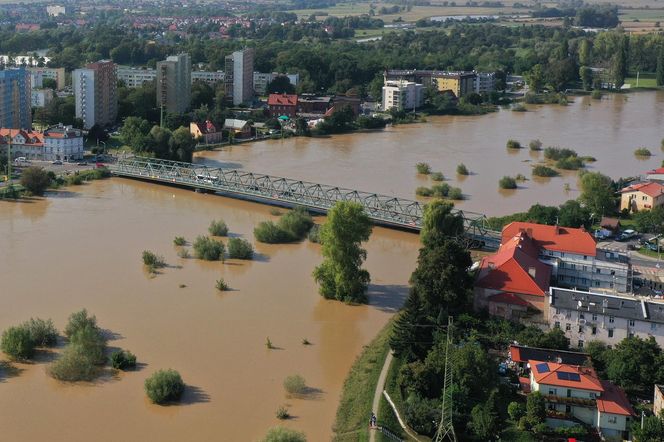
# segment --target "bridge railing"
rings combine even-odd
[[[372,219],[386,223],[417,230],[421,228],[424,205],[417,201],[322,184],[287,178],[255,173],[238,169],[215,168],[204,165],[141,157],[131,157],[119,161],[111,166],[112,172],[118,175],[129,176],[235,194],[304,206],[315,210],[326,211],[338,201],[354,201],[360,203]],[[492,232],[488,229],[485,215],[454,209],[463,218],[467,237],[477,239],[494,236],[498,232]]]

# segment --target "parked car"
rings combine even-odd
[[[618,237],[617,240],[620,241],[627,241],[627,240],[635,238],[637,236],[637,232],[635,230],[631,229],[626,229],[628,230],[624,230]]]
[[[55,160],[54,162],[53,160],[51,164],[54,165],[61,165],[64,163],[60,160]]]

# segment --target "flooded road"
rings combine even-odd
[[[661,164],[664,156],[659,144],[664,137],[664,91],[603,96],[602,101],[584,97],[574,97],[569,105],[528,106],[529,112],[501,111],[482,116],[449,116],[429,117],[427,123],[397,126],[383,131],[340,135],[327,138],[294,138],[234,146],[217,152],[206,152],[199,155],[196,161],[229,167],[241,167],[248,170],[414,199],[417,186],[432,186],[433,182],[415,171],[416,162],[428,162],[434,171],[442,171],[449,184],[461,188],[468,200],[457,203],[458,207],[491,215],[502,215],[525,210],[535,203],[558,204],[578,196],[577,172],[564,172],[560,177],[532,179],[531,172],[532,166],[543,159],[543,154],[529,151],[527,145],[531,139],[540,139],[544,146],[556,146],[574,149],[581,156],[594,156],[598,161],[589,164],[588,170],[598,170],[614,178],[638,175]],[[513,191],[499,191],[498,180],[505,175],[515,176],[520,173],[530,178]],[[646,160],[636,158],[633,153],[637,147],[648,147],[654,155]],[[509,152],[505,146],[509,138],[519,140],[526,148]],[[462,161],[473,174],[467,177],[457,176],[455,167]]]
[[[0,202],[0,282],[0,330],[32,317],[52,318],[60,330],[71,312],[85,308],[97,316],[99,324],[117,337],[108,346],[130,349],[141,363],[140,370],[102,379],[91,385],[64,385],[46,376],[45,368],[54,355],[42,354],[34,364],[15,364],[21,373],[15,375],[0,369],[0,440],[106,441],[119,440],[202,441],[259,440],[270,427],[282,423],[274,417],[278,406],[287,405],[294,418],[284,424],[304,431],[311,440],[329,440],[342,383],[354,359],[402,303],[417,254],[418,240],[414,234],[376,228],[367,246],[367,268],[372,275],[371,305],[355,307],[321,299],[310,274],[321,258],[319,246],[308,242],[289,245],[255,245],[259,258],[252,262],[206,263],[198,260],[178,258],[171,240],[179,234],[191,241],[199,234],[205,234],[211,219],[224,218],[232,233],[254,241],[252,231],[258,222],[273,218],[267,206],[116,178],[56,192],[45,199],[19,203]],[[188,387],[181,405],[160,407],[147,402],[142,383],[153,372],[164,367],[178,369]],[[282,384],[284,377],[298,372],[317,393],[308,399],[286,399]],[[163,255],[170,266],[154,278],[148,277],[139,258],[144,249]],[[222,294],[215,289],[215,281],[223,276],[233,290]],[[267,336],[278,349],[266,350]],[[311,347],[300,344],[305,338],[312,342]]]

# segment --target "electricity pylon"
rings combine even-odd
[[[441,418],[434,440],[436,442],[441,442],[446,441],[456,442],[457,440],[453,425],[452,416],[453,409],[452,392],[452,370],[450,362],[450,356],[449,351],[452,344],[452,332],[453,320],[451,316],[448,319],[445,353],[444,385],[443,388],[443,400],[441,410]]]

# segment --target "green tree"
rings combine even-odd
[[[471,412],[471,418],[469,424],[470,427],[479,440],[486,441],[492,440],[496,434],[498,426],[498,419],[493,402],[491,399],[486,402],[476,405]]]
[[[267,84],[266,89],[266,94],[295,94],[295,86],[293,86],[288,77],[284,75],[278,75],[271,81]]]
[[[367,302],[366,293],[370,279],[369,273],[360,267],[366,256],[366,251],[361,248],[361,243],[368,240],[372,230],[371,223],[361,204],[347,201],[337,202],[329,211],[327,221],[321,228],[320,233],[322,244],[322,253],[325,259],[322,264],[315,268],[313,275],[316,281],[320,286],[319,291],[325,298],[341,300],[345,302]]]
[[[172,150],[169,158],[177,161],[191,162],[196,142],[187,127],[182,126],[172,132]]]
[[[611,213],[615,210],[615,202],[614,193],[612,187],[612,182],[610,178],[598,172],[584,172],[581,177],[581,194],[578,199],[594,216],[595,220],[602,216]]]
[[[20,182],[28,191],[35,195],[43,195],[43,194],[50,184],[51,179],[47,171],[40,167],[32,166],[23,170],[21,175]]]
[[[590,214],[587,208],[582,206],[577,200],[569,200],[559,206],[559,211],[558,224],[562,226],[578,228],[584,226],[589,229],[590,225]]]
[[[462,234],[464,229],[463,219],[460,214],[452,212],[453,208],[453,204],[439,200],[435,200],[425,206],[422,218],[422,225],[420,233],[420,238],[424,247],[431,248],[444,243],[451,238],[455,238]]]
[[[148,121],[139,117],[130,116],[126,118],[120,130],[120,134],[122,141],[133,149],[137,153],[143,152],[148,147],[148,135],[151,127]]]
[[[521,417],[525,415],[525,408],[523,404],[519,402],[510,402],[507,409],[509,415],[511,420],[518,422],[521,418]]]
[[[647,416],[643,421],[643,427],[641,426],[641,422],[638,420],[634,421],[632,425],[632,432],[635,442],[661,442],[664,438],[664,419],[660,416]]]
[[[17,360],[22,360],[29,359],[34,355],[35,345],[34,341],[31,338],[29,330],[22,326],[15,326],[9,328],[3,332],[0,342],[0,349],[12,359]]]
[[[529,423],[533,426],[543,423],[546,417],[546,409],[545,402],[544,398],[540,392],[534,392],[527,396],[526,411],[526,417]]]
[[[586,90],[591,90],[592,88],[592,71],[589,67],[585,66],[581,66],[579,70],[579,75],[582,81],[583,87]]]
[[[657,55],[656,74],[656,84],[661,87],[664,86],[664,44],[661,44],[660,48]]]
[[[640,232],[647,233],[662,233],[664,230],[664,208],[657,206],[650,210],[642,211],[635,213],[633,217],[636,229]]]
[[[536,63],[529,72],[526,76],[526,79],[530,89],[534,92],[539,92],[542,88],[544,84],[544,75],[542,65]]]
[[[653,384],[664,382],[663,374],[660,368],[664,362],[661,349],[653,338],[643,339],[635,336],[626,338],[616,345],[607,355],[607,361],[606,372],[609,379],[624,388],[630,393],[643,393],[651,390]]]
[[[179,400],[184,392],[185,385],[179,373],[171,369],[166,370],[160,370],[156,372],[145,381],[144,387],[149,398],[153,403],[160,404]]]
[[[214,105],[215,91],[210,85],[203,81],[194,81],[191,86],[191,109],[197,109],[203,106],[211,107]]]
[[[592,65],[592,43],[590,39],[584,38],[581,42],[579,46],[579,64],[584,66],[588,66]]]
[[[306,442],[306,436],[301,432],[291,429],[283,427],[272,427],[268,432],[261,442]]]
[[[621,40],[618,50],[614,55],[612,59],[612,72],[615,85],[615,89],[620,90],[624,84],[624,82],[628,72],[628,50],[629,44],[627,36],[624,36]]]
[[[390,345],[396,356],[410,362],[418,360],[423,360],[433,343],[432,336],[432,328],[434,325],[430,319],[428,313],[423,307],[423,303],[421,298],[416,292],[417,288],[411,287],[409,294],[399,315],[396,317],[390,337]]]

